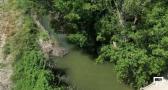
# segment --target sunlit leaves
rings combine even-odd
[[[71,21],[79,20],[80,18],[81,17],[77,14],[72,12],[64,16],[65,19]]]
[[[84,3],[82,8],[84,9],[82,10],[89,10],[93,11],[98,10],[98,6],[90,3]]]

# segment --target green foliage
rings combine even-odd
[[[136,88],[141,87],[151,82],[153,76],[162,76],[168,67],[167,61],[168,57],[168,36],[167,38],[168,32],[168,9],[166,0],[158,0],[154,1],[148,0],[55,0],[47,1],[47,3],[43,3],[47,0],[17,0],[19,7],[25,9],[26,12],[43,12],[39,10],[44,10],[49,7],[51,8],[47,10],[52,10],[54,18],[52,18],[56,29],[64,30],[69,33],[68,37],[67,37],[70,42],[75,44],[83,48],[89,47],[89,48],[94,49],[96,53],[98,53],[97,63],[110,62],[114,64],[118,75],[120,79],[126,83],[131,85]],[[11,46],[9,42],[5,49],[6,54],[13,52],[18,53],[15,55],[24,55],[20,57],[21,61],[26,61],[28,64],[30,60],[26,60],[22,57],[31,58],[34,62],[38,62],[38,68],[42,68],[39,57],[40,53],[38,53],[39,49],[37,44],[34,43],[36,37],[36,33],[35,28],[30,29],[25,27],[34,27],[30,21],[24,26],[24,32],[22,31],[15,35]],[[38,88],[43,89],[43,87],[47,86],[46,81],[47,79],[42,77],[48,75],[48,72],[42,69],[36,70],[41,72],[40,76],[37,75],[33,76],[41,78],[35,82],[46,84],[32,84],[36,89]],[[32,63],[32,71],[37,68],[33,66],[34,64]],[[21,51],[29,51],[27,52],[19,52]],[[47,5],[50,2],[51,6]],[[38,59],[34,60],[35,56]],[[30,53],[33,57],[29,56]],[[23,56],[26,54],[25,53],[29,55]],[[33,56],[31,53],[34,53]]]
[[[14,80],[16,84],[15,85],[14,90],[31,90],[29,89],[34,90],[51,90],[51,88],[48,84],[48,80],[52,79],[51,78],[51,72],[50,72],[46,70],[44,70],[44,60],[43,56],[41,52],[32,50],[33,51],[24,51],[22,55],[18,57],[16,62],[15,65],[15,71]]]
[[[163,70],[164,70],[166,66],[165,65],[165,61],[155,57],[151,56],[150,57],[145,54],[148,53],[144,50],[136,48],[132,46],[128,45],[125,47],[119,48],[115,48],[111,45],[107,46],[106,46],[101,49],[101,53],[97,60],[98,63],[101,63],[105,61],[103,60],[110,60],[114,65],[115,63],[115,68],[119,77],[126,83],[130,83],[134,88],[135,86],[139,88],[144,85],[148,84],[147,80],[148,81],[150,81],[151,77],[149,76],[159,76]]]
[[[119,28],[119,26],[117,24],[118,23],[115,17],[117,16],[115,15],[109,15],[111,14],[107,15],[101,18],[100,21],[97,22],[96,27],[97,31],[97,35],[96,40],[99,41],[104,42],[102,43],[107,43],[108,41],[108,44],[111,39],[111,36],[115,34],[115,32],[116,34]],[[114,26],[115,23],[117,25]]]
[[[153,76],[162,76],[168,67],[168,54],[167,48],[168,42],[168,13],[167,0],[158,0],[154,1],[148,0],[54,0],[54,8],[57,16],[59,14],[57,22],[61,23],[60,27],[63,27],[65,31],[70,31],[68,37],[69,41],[73,42],[81,47],[86,47],[93,48],[97,51],[98,55],[96,62],[101,63],[106,62],[110,62],[114,64],[117,72],[120,79],[126,83],[131,85],[136,88],[141,87],[151,82]]]
[[[72,13],[70,13],[64,17],[66,19],[70,21],[77,20],[81,19],[80,18],[78,14]]]

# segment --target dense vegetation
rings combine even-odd
[[[167,7],[168,2],[165,0],[154,0],[156,1],[148,0],[17,0],[19,7],[23,9],[25,13],[30,14],[42,14],[46,13],[50,14],[53,26],[57,30],[61,30],[68,33],[68,40],[82,48],[89,48],[89,51],[98,55],[96,62],[99,63],[109,62],[114,64],[115,68],[120,79],[127,84],[131,85],[136,88],[141,87],[151,82],[153,76],[158,76],[162,75],[166,73],[168,68],[168,54],[167,48],[168,44],[168,5]],[[22,77],[25,84],[30,83],[32,88],[37,87],[44,88],[48,87],[47,80],[44,76],[50,75],[48,74],[51,73],[42,69],[44,64],[41,54],[35,44],[31,44],[36,40],[30,40],[37,36],[32,33],[36,33],[33,28],[27,30],[27,31],[27,35],[22,34],[18,37],[26,37],[17,39],[24,39],[23,42],[26,42],[27,45],[20,46],[18,45],[17,46],[22,48],[24,46],[25,52],[21,52],[17,55],[23,55],[17,57],[16,72],[16,76]],[[18,86],[22,82],[17,80],[18,84],[17,90],[28,86]],[[33,76],[22,76],[27,73]],[[21,69],[24,73],[19,74]],[[35,62],[30,63],[30,59]],[[22,66],[30,67],[31,68],[26,68]],[[31,32],[31,36],[28,32]],[[19,44],[17,42],[14,43]],[[31,73],[35,73],[32,75]],[[39,79],[36,78],[39,77]]]
[[[122,81],[133,86],[133,87],[138,88],[147,84],[151,81],[153,76],[158,76],[163,75],[168,67],[167,45],[168,43],[168,13],[167,6],[168,2],[165,0],[154,0],[156,1],[148,0],[53,0],[54,4],[51,11],[54,17],[52,22],[54,27],[55,26],[57,30],[63,30],[68,33],[68,40],[73,43],[74,43],[83,48],[89,48],[90,51],[96,53],[98,56],[96,62],[101,63],[106,62],[110,62],[114,64],[118,75]]]

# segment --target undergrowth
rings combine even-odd
[[[38,36],[40,32],[39,32],[37,27],[36,26],[32,21],[30,17],[26,16],[25,16],[23,25],[14,35],[10,37],[4,48],[4,52],[7,54],[11,54],[14,56],[15,60],[13,64],[14,70],[13,78],[14,85],[13,90],[58,90],[56,89],[60,90],[60,88],[54,87],[54,88],[49,85],[49,80],[50,82],[53,78],[53,75],[51,71],[45,67],[45,60],[46,60],[37,42],[39,36]]]

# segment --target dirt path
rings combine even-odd
[[[12,69],[11,60],[8,58],[4,59],[3,48],[3,47],[5,44],[6,37],[7,35],[6,36],[5,32],[8,28],[9,21],[7,17],[9,13],[8,12],[4,10],[4,6],[6,2],[6,0],[0,0],[0,90],[10,90],[12,82],[10,76],[11,78],[12,73]]]

